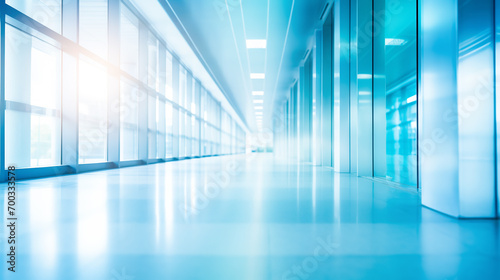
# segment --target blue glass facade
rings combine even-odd
[[[313,63],[320,71],[315,74],[322,79],[321,87],[315,87],[313,111],[318,117],[309,113],[308,92],[300,86],[298,95],[303,97],[296,99],[295,86],[291,86],[288,101],[277,106],[288,122],[287,127],[275,123],[275,131],[290,131],[288,142],[276,141],[277,153],[292,160],[333,167],[337,171],[369,177],[421,193],[422,204],[456,217],[496,217],[498,213],[495,152],[495,79],[495,26],[499,24],[495,19],[494,1],[409,1],[387,0],[365,1],[340,1],[334,2],[322,20],[322,25],[315,37],[312,55]],[[312,140],[314,154],[324,154],[321,160],[309,160],[309,139],[304,131],[294,131],[310,121],[315,129],[314,137],[327,134],[326,141]],[[307,81],[308,71],[299,71],[300,81]],[[299,120],[289,113],[298,107]],[[307,70],[308,58],[303,58],[302,65]],[[280,149],[290,143],[297,148]]]

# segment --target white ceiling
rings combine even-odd
[[[275,104],[281,103],[286,97],[290,87],[298,74],[298,68],[313,39],[314,31],[320,23],[319,19],[327,2],[332,0],[170,0],[158,0],[198,54],[197,54],[216,81],[229,102],[251,130],[258,131],[255,106],[262,106],[262,104],[254,104],[253,99],[263,99],[263,128],[272,128],[272,114]],[[267,40],[267,47],[263,49],[247,49],[246,39]],[[255,80],[250,78],[250,73],[265,73],[265,80]],[[264,96],[253,96],[251,91],[264,91]]]

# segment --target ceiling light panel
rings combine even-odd
[[[265,74],[263,73],[251,73],[251,79],[265,79]]]
[[[253,40],[246,40],[246,44],[248,49],[265,49],[267,46],[267,41],[265,40],[257,40],[251,39]]]

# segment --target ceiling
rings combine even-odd
[[[196,49],[228,100],[250,129],[255,132],[262,128],[272,129],[272,114],[276,104],[280,104],[284,101],[292,84],[298,75],[298,68],[307,50],[312,44],[314,31],[320,23],[319,19],[328,0],[200,0],[196,1],[158,0],[167,4],[178,21],[178,25],[184,32]],[[262,49],[247,48],[247,40],[266,40],[267,47]],[[265,79],[251,79],[251,73],[265,73]],[[256,112],[263,112],[262,126],[258,124]],[[251,91],[264,91],[264,96],[254,96]],[[263,104],[255,104],[253,99],[263,99]],[[263,109],[256,108],[262,105]]]

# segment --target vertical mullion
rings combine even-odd
[[[108,162],[112,162],[117,166],[119,166],[120,160],[120,126],[122,125],[120,121],[120,110],[116,110],[116,104],[121,104],[120,101],[121,96],[120,93],[120,71],[109,71],[112,69],[120,69],[120,0],[108,0],[108,83],[108,140]]]
[[[138,111],[139,118],[138,122],[139,128],[139,142],[138,140],[139,148],[139,160],[143,161],[147,164],[149,157],[149,151],[148,147],[149,143],[149,125],[148,114],[149,92],[147,85],[148,50],[148,30],[142,21],[139,20],[139,86],[140,96],[145,98],[139,98]]]
[[[61,95],[61,146],[62,165],[67,165],[71,167],[76,171],[78,169],[79,151],[79,128],[78,89],[79,85],[78,78],[78,60],[79,52],[66,44],[62,44],[62,48]],[[78,42],[79,1],[64,0],[62,3],[62,35],[70,40],[74,42]]]

